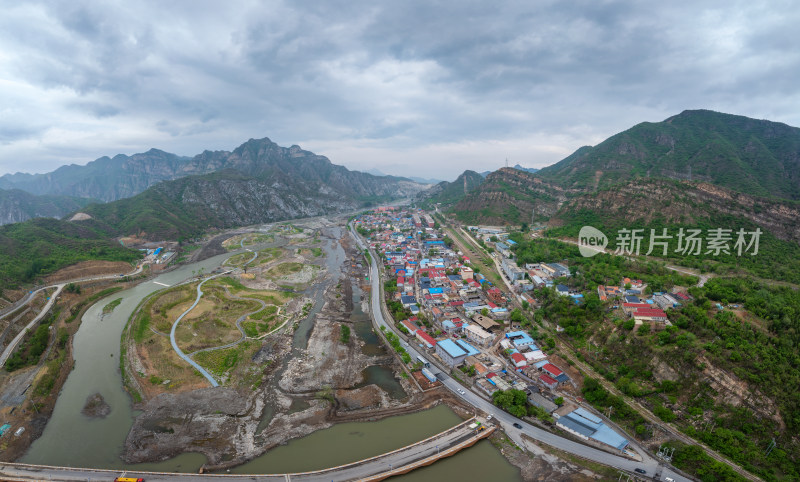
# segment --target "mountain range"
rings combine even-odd
[[[434,188],[420,195],[426,200],[451,205],[452,212],[465,221],[475,222],[516,224],[553,217],[568,199],[583,196],[590,201],[598,192],[647,179],[668,179],[685,181],[687,187],[699,183],[716,186],[729,191],[728,196],[738,193],[790,203],[800,199],[800,129],[779,123],[704,110],[690,110],[657,123],[642,123],[613,136],[594,147],[584,146],[558,163],[533,173],[517,169],[503,168],[489,174],[479,187],[455,197],[444,194],[447,190]]]
[[[514,225],[547,223],[551,235],[575,237],[582,226],[589,225],[602,229],[692,226],[696,227],[752,230],[758,227],[768,234],[766,252],[756,260],[730,259],[730,263],[778,279],[800,281],[796,271],[800,266],[786,258],[800,257],[800,129],[784,124],[703,110],[687,111],[658,123],[643,123],[611,137],[594,147],[583,147],[561,161],[534,173],[512,168],[502,168],[489,174],[480,184],[470,189],[453,186],[437,186],[419,194],[420,204],[441,203],[443,209],[467,224]]]
[[[71,221],[37,218],[0,227],[0,284],[15,286],[83,259],[132,259],[135,255],[120,246],[113,238],[131,235],[150,240],[179,239],[217,229],[303,217],[347,212],[394,199],[414,196],[426,186],[404,178],[380,176],[349,170],[298,146],[282,147],[266,139],[251,139],[232,151],[206,151],[189,159],[154,149],[142,154],[101,158],[85,166],[66,166],[48,174],[3,176],[6,183],[14,182],[44,194],[34,195],[17,189],[0,191],[0,206],[12,206],[6,214],[9,220],[18,221],[26,215],[57,216],[69,211]],[[92,195],[104,199],[130,196],[104,203],[63,196],[68,194]],[[63,193],[58,198],[49,193]]]
[[[130,156],[102,157],[83,166],[74,165],[64,166],[45,174],[7,174],[0,178],[0,206],[7,207],[0,218],[0,224],[22,221],[31,217],[43,216],[60,217],[98,200],[109,202],[133,197],[162,182],[186,178],[195,179],[207,188],[209,179],[201,179],[202,175],[227,171],[239,173],[225,178],[228,191],[235,182],[243,182],[245,177],[259,185],[262,200],[274,187],[273,200],[280,190],[290,186],[298,190],[299,197],[287,193],[286,212],[281,214],[281,201],[271,203],[269,219],[296,217],[305,213],[323,214],[327,211],[320,207],[328,203],[332,210],[354,208],[371,203],[411,195],[424,188],[422,184],[403,178],[373,175],[356,171],[331,163],[329,159],[304,150],[298,146],[282,147],[265,138],[251,139],[232,151],[205,151],[193,157],[183,157],[155,149]],[[221,213],[219,219],[243,219],[248,217],[241,213]],[[94,207],[95,211],[120,211],[118,207],[100,208]],[[301,197],[307,203],[319,205],[307,208],[299,202]],[[156,191],[150,197],[159,197]]]

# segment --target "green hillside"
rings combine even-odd
[[[474,171],[466,170],[452,182],[443,181],[427,191],[420,192],[420,197],[424,199],[423,204],[426,206],[431,206],[437,203],[444,205],[450,205],[458,202],[481,185],[484,181],[484,177],[480,174]]]
[[[685,111],[658,123],[643,122],[592,147],[583,147],[563,160],[538,172],[537,176],[569,188],[592,190],[635,178],[661,178],[684,179],[707,182],[741,192],[761,196],[800,200],[800,129],[779,123],[704,110]]]
[[[31,282],[39,276],[48,274],[75,263],[88,260],[133,261],[139,258],[139,251],[125,248],[101,232],[83,225],[47,218],[37,218],[26,222],[10,224],[0,227],[0,285],[9,288],[17,288],[20,284]]]

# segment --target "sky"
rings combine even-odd
[[[679,1],[659,2],[587,0],[498,2],[472,1],[238,1],[44,1],[28,0],[0,5],[0,172],[48,172],[64,164],[83,164],[102,156],[143,152],[153,147],[188,157],[208,150],[231,150],[251,138],[268,137],[282,146],[298,145],[355,170],[377,169],[388,174],[453,179],[464,170],[495,170],[506,163],[538,168],[557,162],[581,146],[595,144],[642,121],[658,122],[687,109],[704,108],[800,126],[800,10],[790,1]]]

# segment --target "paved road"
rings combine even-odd
[[[449,376],[445,371],[437,375],[444,386],[484,413],[492,414],[502,428],[518,445],[525,446],[520,434],[524,433],[533,439],[580,457],[633,473],[637,468],[645,470],[650,477],[659,472],[662,476],[657,480],[664,480],[668,477],[676,481],[690,481],[658,463],[660,462],[644,454],[643,462],[637,462],[626,457],[613,455],[598,449],[581,444],[536,427],[499,409]],[[375,253],[371,253],[370,273],[372,286],[371,293],[371,312],[378,325],[394,332],[394,327],[387,323],[380,308],[381,303],[380,276]],[[406,349],[414,360],[418,355],[430,360],[429,354],[418,351],[415,346],[410,345]],[[351,223],[350,230],[361,248],[368,249],[355,232]],[[522,430],[513,427],[514,422],[523,426]]]
[[[56,288],[55,292],[51,294],[50,299],[43,309],[12,341],[4,350],[0,356],[0,368],[2,368],[26,333],[38,323],[49,311],[61,291],[67,284],[108,279],[116,279],[121,277],[121,275],[105,275],[103,276],[82,278],[70,281],[65,281],[61,283],[45,286],[30,292],[21,302],[19,301],[14,304],[14,308],[0,316],[0,320],[19,307],[27,303],[41,291],[52,288]],[[142,272],[143,266],[140,263],[134,271],[124,276],[131,276]]]
[[[491,430],[478,433],[468,427],[473,420],[469,420],[426,439],[390,452],[356,462],[321,470],[301,473],[264,475],[199,474],[187,474],[144,472],[124,472],[125,477],[143,478],[149,482],[164,481],[177,481],[221,478],[225,479],[263,481],[283,481],[326,482],[332,480],[361,480],[367,478],[378,480],[387,472],[394,471],[401,472],[414,465],[424,465],[451,451],[455,452],[477,442],[480,438],[488,435]],[[43,466],[10,463],[0,465],[0,473],[4,480],[18,480],[107,481],[124,474],[118,471],[99,469],[89,469]]]
[[[230,273],[230,270],[222,273],[209,277],[200,282],[196,288],[197,294],[196,298],[193,304],[179,316],[172,326],[170,333],[170,341],[173,348],[177,355],[196,369],[210,382],[213,387],[219,386],[219,384],[213,376],[201,366],[184,353],[178,346],[175,339],[175,332],[181,320],[196,307],[203,295],[201,288],[204,283],[214,278]]]
[[[2,368],[17,346],[27,333],[31,329],[47,314],[53,305],[65,284],[56,285],[56,291],[50,295],[50,298],[42,310],[31,321],[24,329],[20,331],[17,335],[0,355],[0,368]]]

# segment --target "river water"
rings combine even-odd
[[[208,273],[221,265],[223,261],[237,252],[230,252],[187,265],[97,302],[87,310],[73,342],[74,368],[61,390],[52,415],[42,435],[19,461],[24,463],[79,467],[161,471],[196,472],[206,461],[204,455],[187,453],[163,462],[147,464],[124,464],[120,457],[125,439],[138,413],[133,410],[131,399],[123,387],[119,367],[121,335],[129,316],[146,296],[165,287],[153,281],[172,286],[193,277],[201,269]],[[262,473],[312,470],[366,458],[415,442],[457,424],[461,420],[448,407],[441,406],[434,409],[372,422],[338,424],[276,448],[233,471],[243,473]],[[481,442],[468,450],[431,466],[405,475],[402,479],[423,481],[459,478],[470,480],[519,480],[519,474],[489,442]],[[364,343],[364,354],[378,354],[384,350],[371,328],[368,316],[360,310],[360,290],[354,282],[353,292],[355,332]],[[293,352],[306,347],[315,316],[324,304],[322,294],[324,287],[316,286],[304,293],[315,301],[309,316],[301,321],[294,334]],[[365,384],[376,383],[394,398],[404,398],[406,394],[388,366],[372,366],[364,370]],[[323,243],[326,256],[325,263],[334,282],[338,276],[346,256],[338,241],[327,240]],[[111,413],[103,419],[90,419],[81,413],[87,397],[99,392],[111,408]],[[115,298],[123,299],[112,313],[102,316],[102,307]],[[265,427],[272,417],[273,407],[267,405],[262,423]],[[329,231],[336,239],[343,234],[339,227]],[[285,243],[277,242],[256,247],[260,249]],[[347,450],[331,450],[332,445]],[[312,458],[307,457],[309,453],[320,454]],[[475,474],[486,474],[475,479]]]

